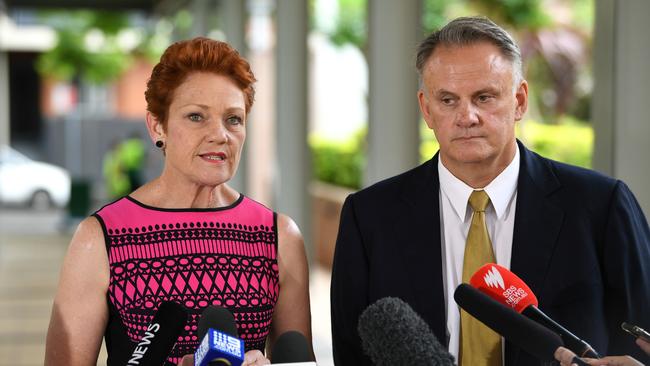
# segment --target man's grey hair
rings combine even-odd
[[[421,83],[425,65],[437,46],[441,45],[448,46],[465,46],[474,44],[480,42],[489,42],[498,47],[502,55],[508,59],[513,64],[513,81],[515,88],[523,79],[523,70],[521,52],[518,46],[510,35],[503,29],[486,17],[474,16],[476,17],[461,17],[453,20],[439,30],[432,33],[419,44],[417,51],[416,66]]]

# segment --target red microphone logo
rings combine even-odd
[[[538,302],[537,298],[527,285],[516,275],[504,267],[493,263],[488,263],[478,269],[470,279],[470,285],[476,288],[504,305],[512,308],[520,313],[526,308],[531,305],[537,306]]]

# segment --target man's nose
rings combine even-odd
[[[457,111],[456,122],[459,126],[464,127],[469,127],[479,123],[479,112],[475,105],[468,101],[460,103],[459,107]]]

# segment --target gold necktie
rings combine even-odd
[[[497,366],[502,364],[502,357],[501,336],[461,309],[461,336],[460,361],[459,366]],[[463,282],[467,284],[476,270],[486,263],[495,261],[495,257],[487,229],[485,215],[485,210],[491,199],[484,190],[472,192],[469,199],[469,203],[473,210],[473,214],[465,248],[462,278]]]

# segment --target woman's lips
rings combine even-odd
[[[198,155],[202,158],[202,159],[212,163],[220,163],[226,160],[227,158],[226,154],[222,152],[212,152],[208,153]]]

